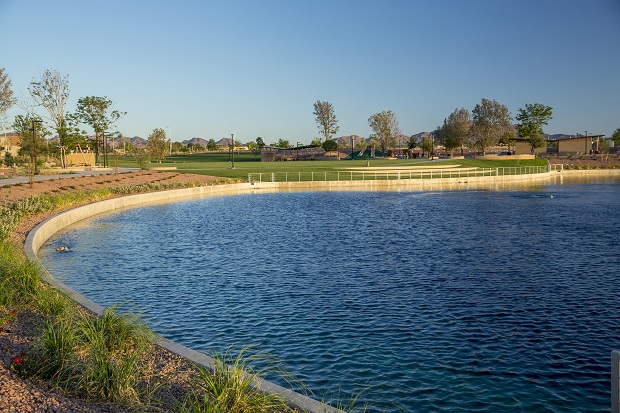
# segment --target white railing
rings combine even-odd
[[[611,352],[611,413],[620,413],[620,351],[616,350]]]
[[[392,169],[367,171],[334,171],[312,172],[286,172],[252,173],[248,174],[248,182],[287,182],[340,181],[373,180],[431,179],[444,178],[454,178],[488,176],[500,176],[545,173],[550,171],[548,166],[525,166],[520,167],[476,168],[423,169],[397,170]]]

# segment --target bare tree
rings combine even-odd
[[[61,148],[61,164],[63,168],[67,167],[63,149],[66,145],[67,129],[65,123],[65,109],[69,94],[69,89],[68,76],[62,74],[56,70],[45,70],[38,81],[33,80],[28,89],[30,95],[36,106],[41,106],[50,114],[45,118],[53,123],[55,131],[58,135]]]
[[[318,101],[314,103],[314,114],[318,129],[323,136],[326,142],[328,140],[339,131],[339,127],[337,124],[337,120],[332,104],[328,102]]]
[[[482,151],[483,155],[488,147],[498,144],[501,137],[508,131],[512,129],[510,122],[512,118],[506,106],[494,100],[490,100],[483,98],[481,102],[475,106],[472,112],[472,126],[470,130],[469,141],[470,145]]]
[[[5,68],[1,66],[0,71],[0,117],[12,106],[16,103],[16,99],[13,96],[13,92],[11,88],[12,82],[8,76],[5,72]]]
[[[368,120],[370,126],[374,133],[374,139],[378,141],[381,150],[385,156],[387,148],[394,145],[394,138],[400,134],[399,125],[395,115],[392,111],[382,111],[384,112],[377,113],[371,116]]]

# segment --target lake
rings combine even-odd
[[[505,191],[388,192],[321,192],[253,193],[243,195],[195,199],[101,215],[72,226],[51,239],[38,253],[53,276],[103,306],[121,302],[121,308],[140,312],[156,333],[197,350],[250,347],[251,354],[268,354],[282,361],[292,375],[313,391],[316,399],[358,396],[361,403],[370,403],[369,411],[451,412],[456,411],[590,412],[609,411],[610,351],[620,348],[619,288],[620,248],[618,244],[620,184],[617,180],[585,184],[552,184]],[[56,247],[68,246],[71,252],[57,253]]]

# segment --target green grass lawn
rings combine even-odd
[[[474,167],[487,168],[521,166],[530,166],[547,165],[546,159],[524,160],[508,160],[504,161],[464,159],[458,160],[438,160],[430,161],[426,159],[391,160],[378,158],[370,160],[342,160],[267,162],[261,162],[258,155],[250,153],[243,153],[235,154],[235,169],[231,169],[228,153],[218,152],[214,153],[173,155],[166,157],[161,164],[152,163],[148,164],[147,168],[175,166],[180,173],[191,173],[222,177],[247,179],[249,173],[294,172],[327,172],[354,167],[365,167],[369,161],[370,166],[377,167],[396,168],[415,165],[451,165],[455,164],[470,168]],[[119,157],[119,167],[138,167],[135,157]]]

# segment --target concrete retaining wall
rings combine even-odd
[[[304,190],[381,190],[441,190],[470,189],[501,189],[520,184],[524,184],[549,181],[550,176],[556,172],[546,172],[548,173],[498,176],[488,176],[466,177],[424,179],[380,180],[326,181],[280,182],[251,182],[251,187],[255,189]]]

